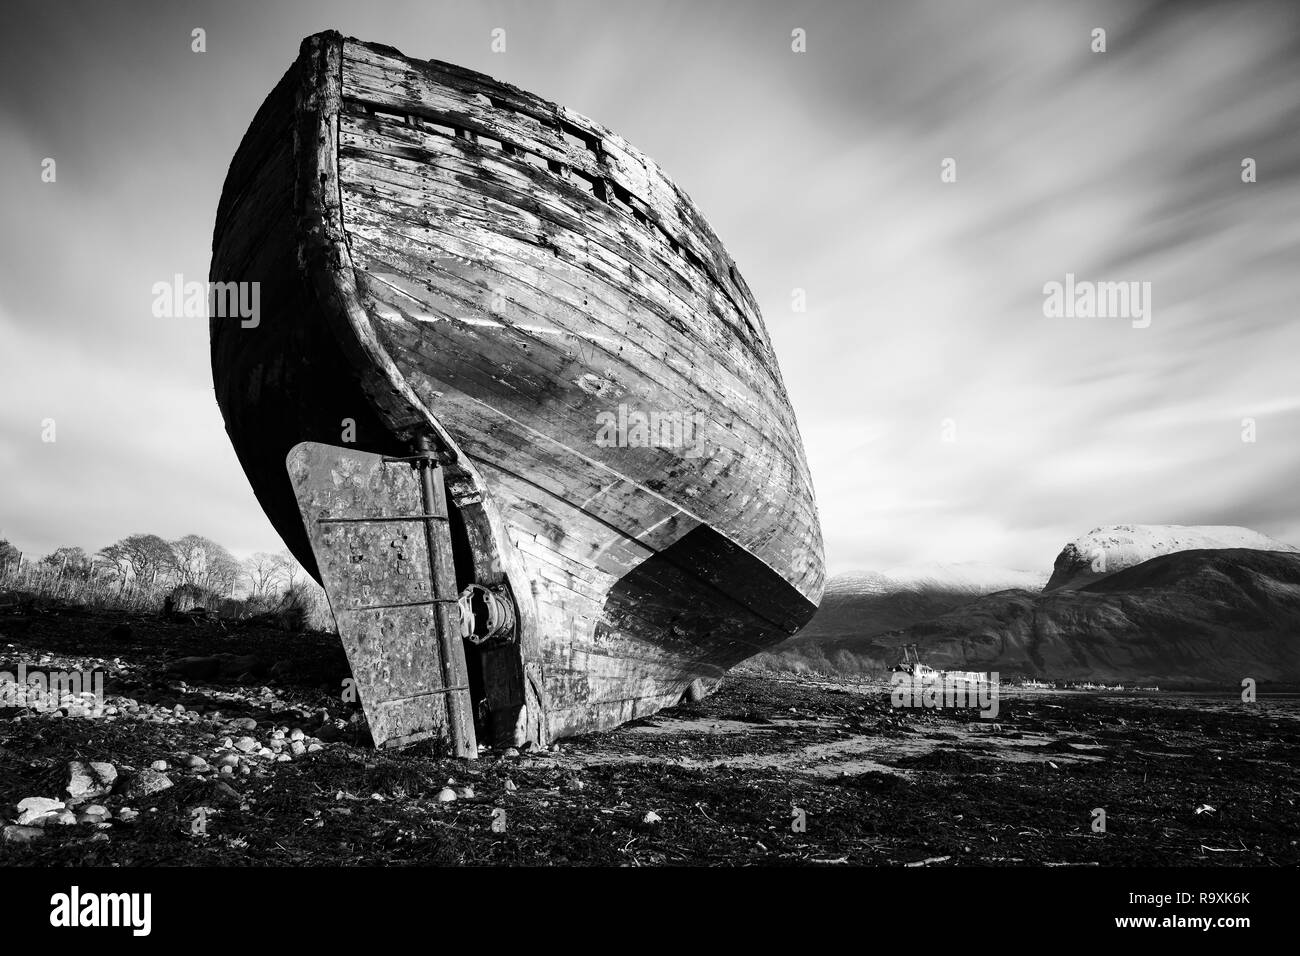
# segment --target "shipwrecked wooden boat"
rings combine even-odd
[[[261,106],[232,161],[217,214],[210,279],[214,283],[260,283],[256,321],[210,320],[216,396],[233,445],[261,504],[290,549],[326,588],[375,742],[394,745],[432,737],[471,757],[477,744],[537,743],[626,721],[710,690],[730,666],[792,635],[809,619],[823,593],[822,537],[801,441],[772,347],[751,293],[701,213],[652,161],[596,122],[499,81],[445,63],[410,59],[390,48],[323,33],[304,40],[298,59]]]

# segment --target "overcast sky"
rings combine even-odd
[[[1300,545],[1300,320],[1300,4],[1144,4],[1132,2],[638,3],[17,3],[7,0],[0,44],[0,534],[34,556],[68,543],[95,550],[130,532],[210,535],[239,554],[281,547],[236,462],[213,397],[205,320],[151,316],[151,286],[176,274],[206,281],[215,208],[229,160],[258,105],[295,57],[301,37],[328,28],[486,72],[595,117],[656,158],[708,216],[759,300],[798,415],[817,491],[831,572],[944,559],[1046,569],[1063,543],[1101,524],[1123,523],[1240,524]],[[1072,272],[1079,280],[1151,282],[1150,326],[1119,318],[1045,317],[1043,286]],[[1258,161],[1258,183],[1241,183],[1242,158]],[[207,53],[190,52],[192,28],[207,30]],[[489,51],[492,28],[506,29],[506,53]],[[1092,28],[1106,28],[1106,53],[1090,50]],[[41,183],[43,158],[57,160],[57,182]],[[806,29],[807,53],[791,52],[792,29]],[[940,182],[941,161],[956,159],[956,183]],[[1255,418],[1256,442],[1242,442],[1242,418]],[[806,289],[807,312],[792,310],[793,289]],[[44,420],[54,419],[56,442],[42,442]]]

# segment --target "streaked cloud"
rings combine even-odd
[[[1288,3],[968,3],[954,1],[869,5],[720,4],[305,4],[135,5],[131,20],[101,3],[11,4],[0,51],[0,465],[4,478],[0,532],[36,553],[74,542],[94,549],[131,531],[202,532],[241,552],[279,547],[236,464],[212,397],[205,323],[149,315],[152,282],[206,277],[213,215],[228,162],[258,104],[295,56],[301,37],[328,27],[490,73],[595,116],[653,155],[702,206],[760,299],[801,424],[818,493],[832,570],[946,560],[1045,568],[1061,544],[1098,525],[1119,522],[1240,524],[1300,544],[1293,488],[1300,465],[1300,322],[1300,8]],[[1085,279],[1151,281],[1155,314],[1145,330],[1121,320],[1044,318],[1041,287],[1069,273]],[[501,24],[510,36],[506,55],[490,54],[487,31]],[[39,183],[41,157],[58,159],[58,185]],[[209,53],[189,53],[190,28],[207,28]],[[790,54],[789,30],[807,28],[809,53]],[[1093,26],[1108,29],[1108,53],[1088,51]],[[1260,182],[1240,183],[1243,156],[1258,160]],[[58,420],[58,445],[40,443],[40,422]],[[957,183],[938,182],[943,158],[957,159]],[[808,312],[790,311],[793,288],[807,290]],[[1240,441],[1244,417],[1256,418],[1258,441]],[[955,422],[956,442],[943,442],[944,420]]]

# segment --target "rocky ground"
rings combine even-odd
[[[0,611],[0,668],[104,669],[105,706],[66,698],[59,709],[0,706],[0,862],[15,865],[689,864],[960,865],[1297,864],[1300,728],[1294,699],[1173,696],[1107,697],[1045,692],[1004,695],[995,720],[964,710],[894,709],[887,688],[733,677],[712,697],[612,731],[561,742],[554,751],[485,751],[477,762],[439,759],[425,746],[394,753],[373,751],[359,711],[339,699],[347,665],[334,637],[18,604]]]

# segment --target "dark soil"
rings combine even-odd
[[[336,637],[30,606],[0,611],[0,671],[33,666],[106,669],[108,703],[119,705],[118,716],[85,718],[0,708],[0,815],[10,822],[24,797],[62,797],[71,759],[113,762],[121,777],[115,793],[93,800],[117,813],[128,804],[140,813],[132,822],[48,827],[34,843],[0,843],[0,863],[118,865],[691,864],[1072,865],[1246,865],[1299,863],[1300,791],[1294,772],[1300,737],[1293,698],[1243,704],[1231,697],[1115,696],[1051,693],[1004,695],[996,721],[980,719],[974,712],[893,710],[886,690],[732,676],[713,697],[613,730],[561,742],[560,752],[485,753],[477,762],[440,758],[428,746],[376,753],[356,708],[339,702],[347,667]],[[201,755],[215,766],[225,737],[267,737],[277,726],[296,727],[330,742],[289,762],[253,761],[247,775],[176,769],[181,754]],[[121,792],[136,772],[161,759],[174,786],[142,799]],[[447,784],[472,786],[475,796],[439,804],[435,795]],[[184,681],[168,665],[193,656]],[[256,731],[234,727],[236,717],[258,720]],[[1105,832],[1092,830],[1097,808],[1105,810]],[[207,822],[195,833],[195,810],[201,807]]]

